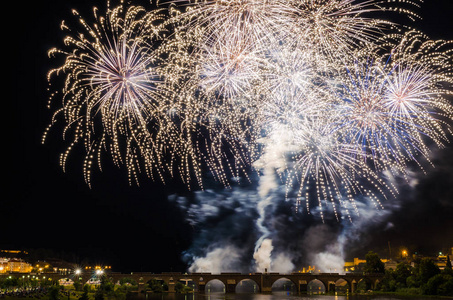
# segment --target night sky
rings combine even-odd
[[[77,260],[88,258],[97,263],[112,265],[115,271],[185,271],[186,266],[181,259],[181,253],[190,246],[194,229],[185,221],[183,212],[173,203],[167,201],[166,195],[184,191],[183,187],[171,183],[164,185],[143,178],[138,186],[129,186],[126,171],[109,164],[109,160],[105,158],[103,173],[95,172],[91,190],[84,182],[82,171],[82,149],[75,149],[66,174],[59,165],[59,155],[66,145],[62,140],[61,131],[53,130],[45,145],[41,144],[42,135],[54,112],[46,108],[48,96],[46,74],[56,64],[46,56],[49,49],[61,45],[64,34],[59,28],[62,20],[73,18],[71,8],[77,8],[86,19],[90,19],[92,6],[104,7],[104,1],[54,0],[45,0],[28,3],[17,1],[13,4],[17,8],[5,10],[3,14],[13,14],[13,21],[8,23],[3,29],[13,36],[3,40],[3,47],[13,54],[4,55],[11,71],[12,86],[4,86],[5,91],[13,87],[14,117],[9,116],[9,111],[5,111],[4,119],[10,120],[3,129],[14,134],[2,143],[8,154],[3,156],[7,181],[3,181],[6,192],[0,201],[0,216],[2,229],[0,235],[0,249],[50,248],[59,252],[72,253]],[[437,153],[434,162],[437,168],[428,170],[428,175],[420,178],[417,189],[403,194],[408,199],[397,213],[391,215],[385,226],[379,223],[362,237],[362,247],[351,248],[351,255],[360,255],[370,249],[383,252],[388,246],[388,241],[397,250],[401,245],[430,256],[453,245],[453,146]],[[434,38],[453,39],[453,4],[451,0],[427,0],[420,12],[424,19],[414,25]],[[146,7],[150,3],[146,1],[134,1]],[[3,94],[5,102],[11,100]]]

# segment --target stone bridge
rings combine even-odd
[[[108,272],[104,275],[114,282],[124,278],[132,279],[137,282],[139,286],[139,290],[143,290],[147,282],[153,279],[166,283],[169,288],[169,292],[175,292],[175,283],[180,282],[186,285],[190,285],[197,292],[205,292],[205,286],[214,280],[222,282],[224,285],[226,293],[235,293],[237,285],[246,280],[254,282],[258,288],[258,292],[266,293],[272,291],[272,287],[275,282],[282,279],[289,281],[293,283],[298,293],[307,293],[309,283],[318,280],[324,285],[326,292],[334,291],[338,282],[342,282],[345,287],[349,292],[354,293],[357,289],[357,284],[361,281],[365,281],[367,289],[374,289],[377,283],[382,280],[384,274],[372,274],[350,273],[343,274],[335,273],[293,273],[289,274],[271,273],[222,273],[218,274],[206,273],[163,273],[159,274],[147,273],[134,273],[127,274],[112,272]],[[47,280],[57,280],[65,278],[69,278],[73,279],[77,276],[82,282],[86,282],[96,280],[96,274],[85,273],[78,275],[70,275],[51,273],[36,275]],[[16,275],[22,277],[23,274]]]

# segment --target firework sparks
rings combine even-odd
[[[143,7],[121,5],[113,9],[108,6],[106,17],[100,17],[95,9],[96,22],[91,27],[83,18],[79,18],[85,33],[65,38],[66,50],[52,49],[50,55],[62,54],[65,58],[64,65],[50,72],[49,76],[65,74],[63,105],[55,114],[53,124],[62,114],[65,124],[65,135],[73,137],[67,151],[61,155],[63,166],[75,144],[82,143],[86,148],[85,177],[89,183],[93,164],[100,164],[102,152],[108,152],[118,166],[127,166],[130,181],[138,181],[138,174],[144,170],[150,178],[178,175],[190,187],[193,176],[202,189],[204,170],[208,169],[217,180],[228,186],[231,177],[248,176],[249,170],[263,171],[263,162],[272,157],[268,152],[277,149],[280,156],[272,162],[273,169],[287,185],[289,192],[296,190],[298,200],[305,198],[308,210],[313,196],[319,208],[329,201],[338,219],[338,205],[354,208],[354,199],[359,193],[371,199],[381,208],[379,195],[396,194],[395,188],[381,179],[381,174],[388,171],[404,173],[409,162],[429,161],[432,144],[441,148],[448,141],[453,110],[448,100],[453,82],[452,46],[450,42],[430,40],[416,30],[395,34],[383,34],[399,26],[389,21],[371,17],[373,13],[401,12],[413,19],[418,16],[409,9],[389,7],[382,1],[285,0],[271,1],[245,0],[188,2],[181,10],[173,0],[165,14],[161,8],[147,12]],[[419,6],[419,1],[399,1],[405,5]]]
[[[430,142],[434,142],[437,146],[442,147],[448,140],[448,130],[453,110],[451,105],[445,97],[451,93],[446,86],[452,84],[451,78],[445,75],[451,73],[451,64],[442,52],[438,52],[434,49],[429,49],[428,45],[432,45],[434,41],[427,41],[422,44],[423,53],[419,51],[414,51],[414,45],[420,37],[414,38],[413,33],[408,33],[399,44],[393,46],[391,51],[379,59],[369,60],[363,63],[356,62],[353,66],[346,68],[343,84],[338,95],[341,100],[337,108],[342,111],[338,126],[345,129],[345,137],[348,142],[357,144],[362,148],[361,155],[366,161],[372,155],[372,160],[377,170],[382,171],[394,167],[403,172],[406,167],[406,162],[413,161],[419,163],[420,156],[428,160],[431,151]],[[411,45],[412,51],[408,51],[405,45]]]
[[[158,91],[159,75],[153,67],[157,64],[158,56],[152,44],[159,39],[162,32],[157,24],[162,22],[162,16],[159,11],[146,12],[142,7],[127,7],[119,6],[115,8],[108,7],[106,17],[98,16],[98,10],[94,8],[95,23],[91,26],[74,10],[85,32],[74,36],[67,36],[64,41],[68,50],[53,49],[49,51],[49,55],[65,55],[64,65],[49,72],[49,82],[54,74],[66,76],[63,92],[63,106],[55,115],[62,113],[66,124],[65,135],[72,134],[72,142],[66,152],[62,154],[61,162],[64,166],[74,145],[83,141],[87,154],[84,164],[85,179],[89,184],[93,165],[97,159],[100,166],[100,153],[105,150],[111,154],[116,165],[126,165],[129,171],[130,181],[136,177],[142,160],[150,174],[161,169],[161,152],[159,139],[167,138],[159,132],[152,137],[147,129],[154,124],[169,124],[166,115],[161,113],[165,100]],[[159,128],[163,131],[169,129],[166,125]]]

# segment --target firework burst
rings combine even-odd
[[[271,163],[273,168],[297,199],[305,199],[308,211],[313,198],[320,209],[329,202],[338,218],[338,205],[355,210],[354,198],[361,193],[381,208],[379,197],[398,192],[380,177],[386,171],[404,173],[410,162],[429,161],[432,146],[443,147],[448,141],[453,112],[448,96],[452,94],[453,70],[451,42],[430,40],[415,30],[394,34],[383,34],[399,27],[394,23],[371,15],[392,11],[401,12],[413,19],[418,16],[409,9],[390,7],[395,1],[315,0],[221,0],[217,1],[186,1],[188,5],[179,7],[180,1],[169,1],[168,9],[154,9],[148,12],[142,7],[121,5],[112,9],[108,4],[105,18],[95,8],[95,21],[92,26],[77,14],[84,33],[65,38],[65,50],[51,49],[50,55],[62,55],[65,59],[64,65],[49,72],[49,80],[63,74],[62,107],[55,112],[52,124],[61,116],[65,123],[64,136],[72,138],[68,149],[61,157],[61,164],[65,164],[74,146],[82,143],[86,151],[84,166],[85,179],[89,184],[93,166],[101,163],[102,153],[109,153],[118,166],[126,166],[130,181],[138,182],[138,174],[144,171],[151,179],[180,176],[190,189],[193,177],[202,189],[206,169],[217,180],[228,186],[231,178],[248,177],[250,170],[262,171],[264,162],[272,156],[269,152],[276,151],[280,157]],[[411,6],[418,6],[420,1],[396,1]]]
[[[126,165],[129,171],[130,180],[136,178],[140,165],[144,165],[150,175],[162,169],[161,148],[168,138],[161,132],[169,129],[167,117],[162,111],[166,104],[158,89],[160,78],[154,67],[158,64],[158,52],[154,50],[153,44],[160,39],[163,30],[159,25],[163,20],[159,11],[146,12],[144,8],[133,6],[126,8],[121,5],[115,8],[107,7],[106,17],[100,16],[97,9],[94,9],[95,23],[91,26],[74,10],[85,33],[81,33],[76,36],[67,36],[64,41],[67,50],[53,49],[49,51],[49,56],[62,55],[66,58],[62,67],[49,71],[49,82],[55,74],[66,76],[63,92],[63,105],[54,116],[54,120],[62,113],[66,124],[65,136],[72,134],[72,142],[61,158],[61,164],[65,164],[73,146],[78,143],[83,143],[86,151],[84,166],[85,180],[90,183],[92,167],[97,160],[100,166],[101,151],[110,152],[116,165]],[[160,131],[151,136],[148,126],[156,126]]]
[[[348,142],[357,144],[361,149],[361,155],[364,160],[371,159],[377,170],[382,171],[388,168],[395,168],[401,171],[405,170],[409,161],[420,163],[421,157],[429,161],[432,143],[439,147],[443,147],[448,140],[449,123],[452,119],[452,106],[445,97],[451,93],[447,87],[452,85],[451,70],[451,59],[447,59],[444,52],[439,52],[431,46],[440,44],[429,40],[421,42],[418,35],[409,32],[383,56],[372,59],[367,58],[350,66],[345,68],[343,83],[337,96],[341,99],[336,108],[342,111],[338,126],[345,129],[345,138]],[[420,50],[414,49],[415,43],[421,43]],[[410,44],[410,51],[406,46]]]

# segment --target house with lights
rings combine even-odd
[[[19,258],[0,258],[0,274],[13,273],[30,273],[32,270],[32,265]]]

